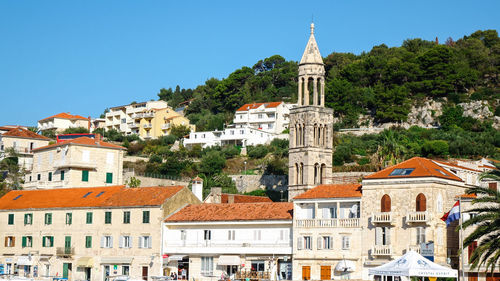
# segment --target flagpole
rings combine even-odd
[[[465,281],[464,264],[465,264],[464,260],[463,238],[463,231],[462,224],[463,220],[462,211],[461,212],[462,207],[461,196],[459,196],[459,218],[460,232],[459,236],[460,236],[461,260],[461,265],[462,281]]]

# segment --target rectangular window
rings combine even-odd
[[[376,240],[376,245],[390,245],[390,228],[388,227],[377,227],[375,228]]]
[[[416,230],[417,240],[417,245],[419,245],[426,242],[425,231],[425,227],[417,227]]]
[[[52,236],[43,236],[42,239],[42,246],[45,247],[53,247],[54,243],[54,237]]]
[[[105,224],[111,224],[112,220],[112,213],[110,211],[106,211],[105,214]]]
[[[113,173],[106,173],[106,183],[112,183],[113,181]]]
[[[304,239],[304,249],[308,250],[312,250],[312,237],[310,236],[305,236],[303,237]]]
[[[150,236],[140,236],[139,239],[139,248],[152,248],[152,237]]]
[[[127,235],[122,235],[124,236],[120,236],[119,247],[122,248],[131,248],[132,246],[132,241],[131,236]]]
[[[201,257],[201,274],[205,276],[212,276],[213,274],[213,257]]]
[[[32,225],[33,218],[33,214],[31,213],[27,213],[29,214],[25,214],[24,217],[24,224],[27,225]]]
[[[235,240],[235,230],[228,230],[228,240]]]
[[[211,230],[204,230],[204,240],[211,240]]]
[[[23,236],[22,239],[22,247],[24,248],[28,247],[32,247],[32,236]]]
[[[48,175],[48,181],[52,181],[52,172],[49,172]]]
[[[86,215],[86,224],[92,224],[93,218],[93,213],[91,212],[87,212]]]
[[[64,180],[65,172],[66,171],[61,171],[60,174],[60,178],[62,182]]]
[[[350,249],[350,243],[349,236],[342,236],[342,248],[343,250],[347,250]]]
[[[127,265],[123,265],[122,268],[122,275],[127,276],[129,276],[130,272],[130,266]]]
[[[66,225],[71,225],[72,223],[72,213],[66,213],[66,217],[65,222]]]
[[[111,236],[102,236],[101,241],[101,248],[112,248],[113,246],[113,237]]]
[[[328,250],[333,248],[332,245],[333,240],[332,237],[328,236],[324,236],[322,237],[321,238],[321,247],[322,249],[326,249]]]
[[[180,230],[180,232],[181,240],[184,241],[186,240],[186,234],[187,236],[186,231],[187,230]]]
[[[44,221],[45,225],[51,225],[52,223],[52,213],[47,213],[46,212]]]
[[[150,221],[150,211],[143,211],[143,223],[149,223]]]
[[[254,230],[254,240],[261,240],[261,230]]]
[[[123,223],[125,224],[129,224],[130,222],[130,211],[124,211],[123,216]]]
[[[251,264],[251,270],[254,271],[263,272],[265,269],[265,262],[263,261],[252,261]]]
[[[82,170],[82,181],[84,182],[88,182],[89,178],[89,171],[87,170]]]
[[[14,225],[14,214],[8,214],[8,225]]]
[[[37,180],[40,181],[41,179],[41,174],[37,174]]]
[[[86,236],[85,239],[85,248],[92,248],[92,236]]]
[[[15,237],[13,236],[6,236],[5,239],[5,247],[15,247]]]

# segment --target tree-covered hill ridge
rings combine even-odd
[[[499,105],[500,89],[500,39],[496,30],[480,30],[455,41],[449,37],[444,44],[418,39],[409,39],[404,41],[401,46],[388,48],[385,44],[373,47],[370,51],[359,54],[333,52],[324,58],[326,73],[326,106],[333,108],[337,123],[337,128],[350,128],[362,126],[380,126],[398,124],[406,127],[411,125],[430,126],[464,122],[473,129],[482,126],[483,122],[499,125],[500,109]],[[246,103],[272,101],[297,102],[297,62],[286,60],[278,54],[259,61],[252,67],[245,66],[236,70],[223,79],[212,78],[193,89],[161,89],[158,95],[160,99],[165,100],[175,107],[185,101],[192,101],[186,111],[187,117],[197,125],[197,130],[222,129],[224,122],[230,122],[235,109]],[[468,120],[457,121],[458,115]]]

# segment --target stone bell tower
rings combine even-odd
[[[290,110],[289,161],[289,185],[288,196],[289,200],[298,195],[320,184],[328,183],[331,178],[332,170],[333,124],[333,110],[325,107],[325,70],[323,61],[314,36],[314,26],[312,22],[310,37],[299,64],[298,85],[298,106]]]

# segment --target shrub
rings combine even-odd
[[[227,159],[232,158],[240,154],[240,150],[235,146],[225,146],[221,151],[225,158]]]
[[[263,145],[258,145],[254,147],[248,147],[248,155],[249,157],[254,159],[263,158],[266,156],[269,151],[268,147]]]
[[[162,163],[162,159],[163,161],[162,157],[156,154],[152,154],[154,155],[151,155],[149,159],[149,163]]]
[[[288,173],[288,163],[287,159],[275,157],[273,157],[273,159],[267,163],[264,173],[266,174],[279,175],[287,175]]]
[[[431,141],[426,141],[422,147],[422,152],[427,156],[440,156],[444,157],[448,155],[449,155],[449,147],[448,142],[447,142],[443,140],[433,140]]]
[[[210,151],[202,157],[200,164],[200,172],[204,173],[211,176],[215,174],[217,174],[221,172],[225,165],[225,161],[226,161],[221,152],[215,151]]]

